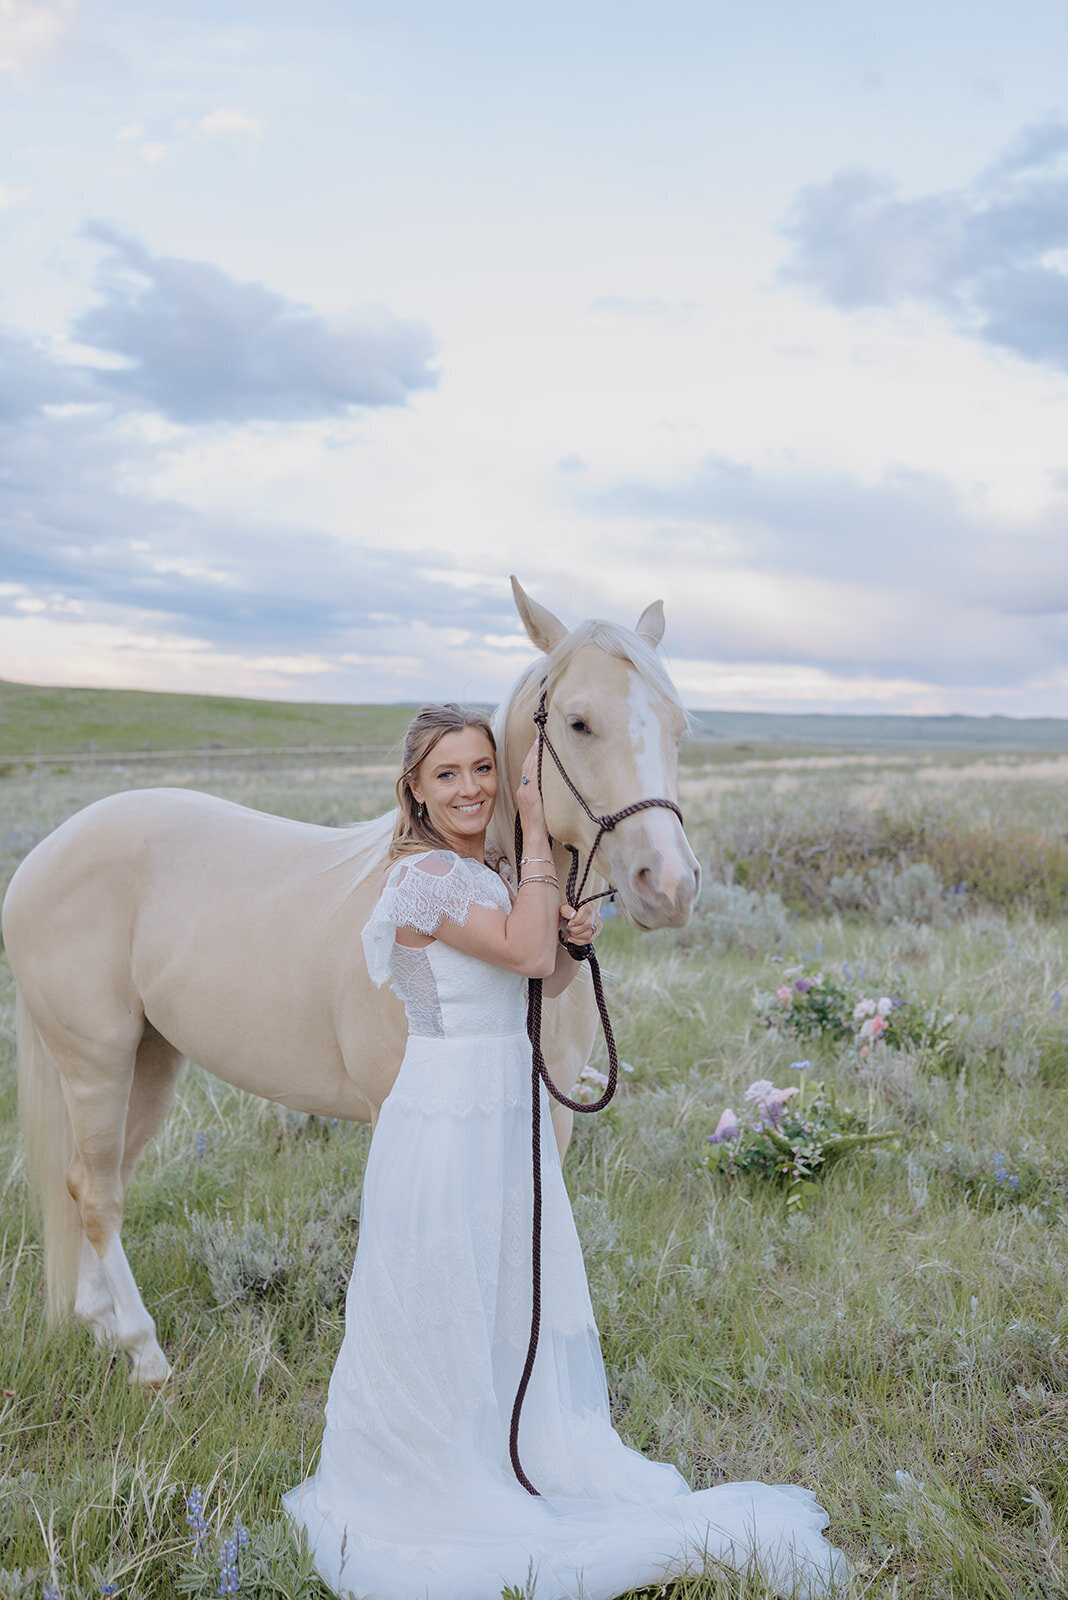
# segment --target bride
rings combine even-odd
[[[379,985],[389,978],[405,1006],[410,1034],[403,1064],[376,1126],[367,1164],[356,1257],[347,1298],[345,1336],[330,1383],[321,1458],[315,1474],[285,1496],[285,1508],[307,1539],[317,1570],[338,1595],[355,1600],[498,1600],[504,1588],[541,1600],[599,1600],[722,1565],[757,1572],[782,1596],[842,1595],[850,1579],[846,1559],[821,1537],[827,1518],[808,1489],[740,1482],[693,1494],[675,1469],[627,1449],[612,1427],[598,1335],[547,1107],[542,1117],[543,1275],[541,1339],[522,1415],[519,1453],[536,1498],[518,1483],[509,1460],[509,1421],[529,1336],[532,1179],[530,1155],[531,1065],[525,1026],[526,978],[543,978],[547,995],[562,992],[576,966],[557,937],[588,945],[600,927],[592,905],[572,914],[561,904],[531,750],[516,793],[526,850],[514,898],[484,851],[497,792],[496,750],[490,724],[481,714],[447,705],[424,707],[407,730],[397,793],[400,809],[381,896],[362,935],[370,975]]]

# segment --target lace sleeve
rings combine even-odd
[[[369,974],[376,985],[384,983],[389,976],[397,927],[407,927],[426,935],[435,935],[443,917],[462,926],[473,904],[506,910],[510,899],[503,883],[486,869],[443,850],[401,859],[394,865],[362,935]]]

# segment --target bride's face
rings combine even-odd
[[[497,767],[494,751],[484,731],[475,726],[442,735],[433,749],[420,765],[410,784],[415,799],[426,806],[428,819],[440,836],[461,854],[471,853],[472,846],[480,846],[493,811],[498,791]]]

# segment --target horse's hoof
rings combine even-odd
[[[148,1388],[163,1388],[172,1378],[172,1369],[162,1351],[157,1347],[134,1355],[127,1355],[130,1362],[129,1381],[133,1384]]]

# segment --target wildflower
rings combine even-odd
[[[596,1091],[606,1088],[609,1081],[608,1077],[587,1064],[582,1070],[578,1081],[572,1086],[571,1095],[588,1104],[592,1103],[598,1096]]]
[[[787,1100],[799,1093],[797,1086],[791,1086],[784,1089],[773,1089],[764,1101],[760,1103],[759,1109],[763,1118],[767,1123],[776,1124],[782,1119],[784,1105]]]
[[[118,1587],[115,1583],[108,1581],[103,1584],[101,1588],[101,1597],[111,1597],[118,1594]]]
[[[1054,992],[1052,999],[1051,1009],[1058,1012],[1061,1008],[1061,992],[1059,989]]]
[[[201,1130],[198,1134],[195,1154],[198,1160],[203,1160],[207,1154],[208,1146],[208,1134]]]
[[[777,999],[789,1008],[792,1004],[792,992],[790,988],[784,985],[777,992]]]
[[[767,1094],[774,1090],[774,1086],[771,1080],[763,1079],[753,1081],[747,1090],[744,1097],[747,1102],[761,1101],[766,1098]]]
[[[861,995],[853,1011],[853,1017],[856,1022],[874,1016],[876,1009],[876,1004],[874,1000],[866,999]]]
[[[208,1536],[208,1529],[203,1510],[203,1490],[196,1485],[186,1499],[187,1511],[186,1520],[191,1532],[194,1556],[200,1556],[205,1548]]]
[[[811,1067],[811,1062],[807,1060],[790,1063],[790,1070],[800,1070],[798,1071],[809,1070]]]
[[[785,1102],[799,1092],[796,1086],[778,1090],[770,1080],[757,1080],[746,1090],[745,1099],[750,1102],[755,1102],[758,1115],[764,1123],[775,1124],[781,1120]]]
[[[739,1132],[739,1122],[732,1108],[728,1108],[722,1113],[714,1133],[708,1136],[708,1143],[713,1144],[718,1144],[737,1137]]]
[[[46,1580],[43,1589],[43,1593],[42,1600],[63,1600],[62,1594],[58,1587]]]
[[[794,987],[797,992],[803,995],[809,992],[813,985],[811,979],[806,977],[802,977],[795,980]]]
[[[1015,1174],[1009,1174],[1006,1168],[1004,1158],[1000,1153],[995,1153],[994,1158],[995,1168],[994,1173],[995,1181],[1015,1190],[1019,1185],[1019,1177]]]
[[[235,1536],[221,1543],[219,1555],[219,1586],[217,1592],[218,1596],[226,1596],[238,1593],[240,1586],[240,1576],[238,1564],[239,1542]]]
[[[879,1017],[884,1018],[894,1009],[894,1002],[892,998],[885,996],[879,999],[876,1009]]]
[[[863,1024],[860,1030],[861,1038],[868,1041],[875,1041],[886,1031],[887,1025],[882,1015],[876,1015],[868,1018]]]

